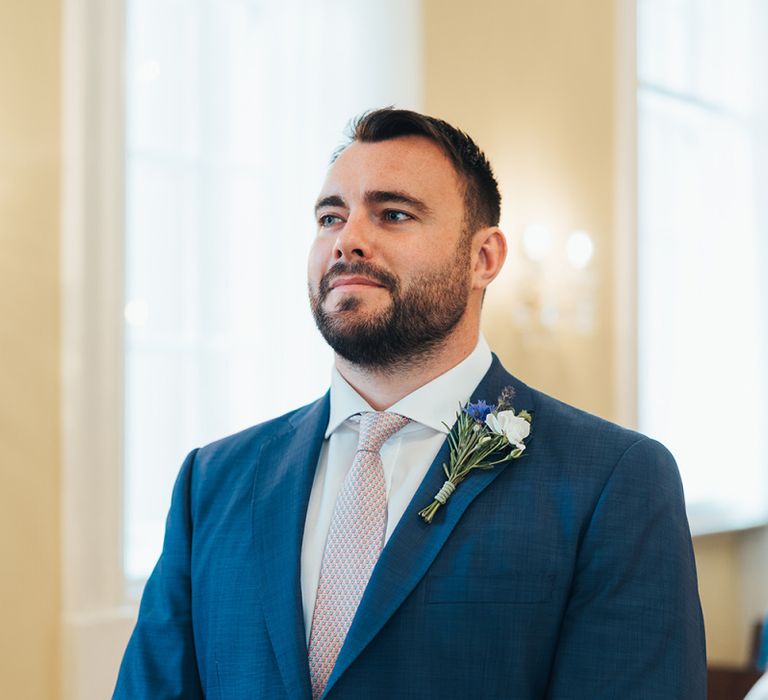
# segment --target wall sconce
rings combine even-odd
[[[571,265],[576,269],[583,269],[588,266],[592,259],[594,251],[594,244],[592,238],[589,233],[583,230],[575,230],[569,234],[566,243],[566,249],[567,257]]]
[[[542,223],[533,223],[524,227],[520,236],[516,237],[519,252],[515,262],[514,297],[516,301],[512,316],[518,324],[528,330],[538,330],[548,334],[557,330],[589,334],[594,330],[596,303],[596,279],[592,266],[595,250],[592,234],[582,228],[566,232]]]

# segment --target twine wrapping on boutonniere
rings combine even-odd
[[[436,512],[448,499],[460,484],[473,469],[490,469],[500,463],[519,458],[523,453],[526,447],[523,441],[530,433],[531,416],[525,409],[516,414],[512,406],[515,390],[510,386],[503,390],[495,405],[489,405],[484,401],[466,404],[457,414],[455,430],[449,432],[448,439],[450,446],[450,466],[442,464],[447,479],[429,506],[418,513],[427,523],[431,523]]]

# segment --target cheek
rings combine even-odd
[[[328,246],[324,244],[321,239],[315,239],[309,251],[308,260],[308,279],[311,286],[316,289],[320,281],[328,266],[328,257],[329,253]]]

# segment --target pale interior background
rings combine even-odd
[[[613,68],[628,47],[615,42],[618,14],[613,0],[516,0],[424,0],[426,110],[464,126],[491,154],[507,197],[508,227],[512,229],[548,201],[560,208],[564,222],[576,220],[596,237],[598,301],[595,332],[588,336],[562,333],[554,342],[534,334],[524,337],[496,319],[504,312],[500,290],[488,300],[485,331],[507,366],[534,385],[603,416],[631,424],[632,338],[620,310],[632,300],[615,296],[616,275],[629,273],[614,264],[617,247],[627,242],[611,232],[632,235],[616,174],[632,156],[616,119],[624,86]],[[60,63],[62,8],[59,0],[5,0],[0,5],[0,447],[0,677],[5,698],[59,698],[61,590],[60,577],[60,303],[61,73]],[[746,659],[749,624],[768,607],[768,531],[761,529],[698,538],[695,543],[710,661],[738,664]]]

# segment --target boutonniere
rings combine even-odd
[[[427,523],[431,523],[435,514],[473,469],[492,469],[496,464],[519,458],[527,447],[523,442],[530,434],[531,416],[525,409],[515,413],[512,407],[514,392],[513,387],[505,387],[494,406],[483,401],[468,403],[458,411],[455,427],[448,435],[450,447],[450,466],[442,464],[447,478],[431,504],[418,513]]]

